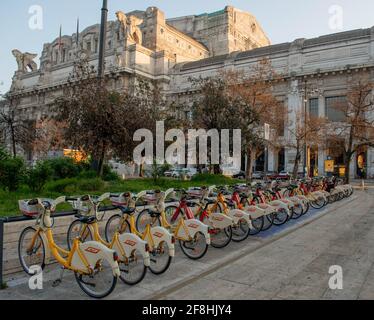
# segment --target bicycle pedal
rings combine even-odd
[[[54,288],[59,286],[62,282],[62,280],[60,279],[56,279],[58,280],[53,281],[52,286]]]

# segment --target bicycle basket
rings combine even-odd
[[[27,199],[25,200],[19,200],[19,208],[22,214],[27,217],[34,217],[38,216],[39,212],[39,209],[37,205],[29,205],[29,203],[31,199]],[[47,201],[51,203],[53,203],[53,199],[49,199],[45,198],[46,199],[40,199],[43,201]]]

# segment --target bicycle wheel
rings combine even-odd
[[[154,248],[152,252],[150,252],[150,264],[149,268],[152,273],[156,275],[158,275],[162,274],[166,272],[170,265],[172,260],[172,256],[169,255],[169,248],[166,242],[161,242],[158,248]]]
[[[302,204],[298,203],[296,203],[293,208],[292,210],[292,214],[291,219],[295,219],[294,220],[298,219],[304,214],[304,210]]]
[[[289,217],[286,209],[282,208],[281,208],[274,214],[274,218],[273,223],[275,226],[280,226],[286,223],[289,219]]]
[[[74,220],[70,225],[68,229],[67,236],[67,245],[69,250],[71,250],[74,240],[75,239],[77,238],[83,243],[87,241],[92,241],[93,239],[90,229],[83,223],[79,220]]]
[[[250,227],[248,223],[243,219],[241,219],[238,223],[238,225],[233,226],[232,229],[232,240],[235,242],[241,242],[247,239],[250,233]]]
[[[304,202],[305,209],[303,211],[302,215],[306,215],[304,214],[308,213],[309,209],[310,209],[310,205],[308,201]]]
[[[328,203],[331,204],[337,201],[336,196],[336,194],[333,194],[329,193],[331,194],[327,197],[328,199]]]
[[[230,225],[229,227],[222,229],[215,229],[210,227],[209,230],[210,235],[211,239],[211,246],[215,248],[223,248],[227,246],[231,241],[232,237],[232,229]],[[210,225],[209,221],[209,217],[205,216],[203,220],[204,220],[203,223],[209,226]]]
[[[114,215],[108,219],[108,220],[105,227],[105,235],[106,241],[110,243],[111,242],[113,238],[115,233],[117,232],[120,234],[127,233],[131,233],[130,226],[129,222],[126,220],[122,220],[122,216],[118,214],[119,215]]]
[[[104,259],[105,260],[99,260],[95,263],[95,267],[91,275],[85,275],[75,272],[75,278],[80,288],[89,296],[93,298],[100,299],[105,297],[109,295],[114,289],[117,283],[117,276],[114,276],[113,273],[112,268],[108,260]]]
[[[161,225],[160,217],[153,217],[149,214],[150,212],[150,210],[148,209],[144,209],[144,210],[140,212],[136,220],[136,226],[137,230],[141,233],[143,233],[147,225],[150,225],[154,227],[158,226],[162,226]]]
[[[255,235],[262,231],[262,229],[264,225],[264,216],[259,217],[251,221],[252,223],[253,229],[250,230],[250,235]]]
[[[275,215],[276,214],[272,213],[267,215],[264,217],[264,223],[262,229],[262,231],[266,231],[270,229],[272,226],[274,222]]]
[[[182,252],[189,258],[193,260],[197,260],[203,257],[206,253],[208,249],[208,244],[206,243],[206,239],[204,234],[198,231],[195,235],[194,239],[190,241],[185,241],[179,240],[179,242]]]
[[[310,201],[310,204],[312,208],[316,209],[320,209],[326,205],[326,203],[324,199],[325,198],[319,197],[315,200],[314,201]]]
[[[45,256],[46,254],[43,240],[39,234],[36,236],[34,244],[32,246],[32,241],[38,231],[32,227],[26,227],[22,232],[19,238],[18,247],[18,254],[21,266],[25,272],[29,275],[34,275],[35,273],[32,267],[38,266],[43,270],[45,266]]]
[[[128,259],[128,260],[124,262],[119,264],[120,272],[120,279],[126,284],[131,285],[135,285],[139,283],[143,280],[145,276],[147,271],[147,267],[144,264],[144,260],[142,255],[140,254],[135,250],[132,254]]]

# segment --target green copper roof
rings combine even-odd
[[[223,10],[221,10],[214,12],[207,14],[209,13],[205,13],[197,15],[195,16],[198,17],[199,17],[207,15],[208,17],[212,17],[220,15],[225,13],[225,12],[224,8]]]

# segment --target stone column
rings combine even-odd
[[[318,151],[318,175],[321,176],[326,175],[326,173],[324,171],[324,163],[326,159],[326,152],[321,148],[319,148]]]
[[[303,105],[303,99],[301,95],[298,90],[298,80],[291,80],[289,93],[288,94],[288,121],[290,127],[295,126],[296,118],[296,113],[300,111],[300,109]],[[296,151],[287,147],[286,152],[286,157],[285,170],[292,171],[293,169]],[[303,156],[302,154],[298,171],[302,171],[303,165]],[[286,139],[290,139],[294,138],[290,135],[286,127],[286,131],[285,133]]]
[[[350,163],[350,179],[354,179],[356,176],[357,160],[357,153],[355,153],[352,158],[352,159]]]
[[[274,149],[272,148],[268,148],[268,171],[277,171],[275,167],[276,163],[274,162],[276,162]]]
[[[367,154],[367,177],[370,178],[374,178],[374,148],[369,148]]]

